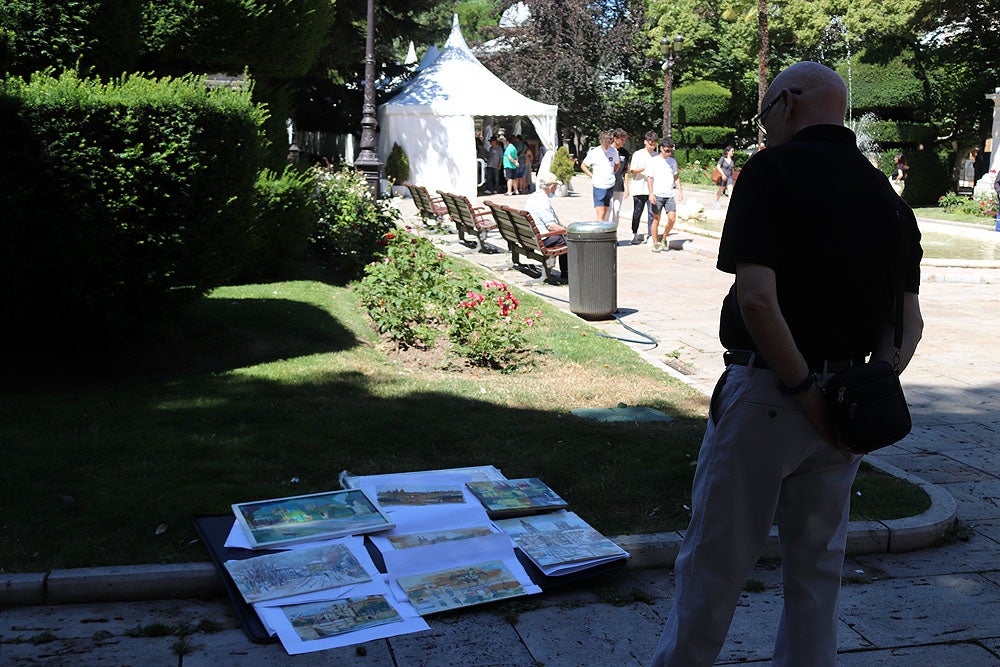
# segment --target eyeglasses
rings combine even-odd
[[[779,95],[770,102],[763,106],[760,112],[751,119],[751,122],[756,124],[761,132],[766,135],[768,130],[763,126],[767,115],[778,102],[785,96],[786,90],[791,93],[797,95],[802,93],[802,89],[783,89]]]
[[[675,149],[671,148],[661,147],[660,150],[669,153],[673,153]]]

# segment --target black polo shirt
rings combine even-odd
[[[733,190],[720,245],[717,268],[734,274],[738,263],[760,264],[775,270],[778,302],[798,347],[809,362],[865,357],[875,349],[884,323],[893,322],[893,305],[900,268],[897,260],[904,251],[904,291],[919,292],[920,234],[911,209],[895,194],[886,177],[858,150],[854,133],[844,126],[816,125],[801,130],[788,143],[759,151],[745,165]],[[739,311],[734,285],[724,301],[720,321],[720,340],[727,349],[757,350]]]

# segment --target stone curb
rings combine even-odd
[[[206,561],[197,563],[100,567],[56,570],[46,573],[0,574],[3,588],[0,592],[0,607],[210,597],[222,594],[223,588],[214,566]],[[956,517],[957,504],[948,492],[873,456],[865,459],[876,468],[920,486],[930,496],[932,505],[927,511],[917,516],[885,521],[856,521],[850,523],[847,544],[847,554],[852,555],[907,552],[931,545],[954,525]],[[665,533],[617,536],[610,538],[631,554],[628,568],[671,567],[677,558],[684,532]],[[780,558],[776,527],[772,528],[770,537],[761,558],[767,560]]]

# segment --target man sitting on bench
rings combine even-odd
[[[555,232],[557,233],[544,239],[543,243],[547,247],[562,245],[566,243],[566,228],[560,224],[550,201],[559,183],[551,173],[547,172],[539,175],[536,190],[526,199],[525,210],[529,213],[541,232]],[[566,253],[558,256],[561,280],[568,280],[568,262]]]

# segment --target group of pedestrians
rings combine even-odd
[[[517,195],[529,192],[532,186],[531,179],[531,171],[534,155],[530,146],[521,135],[515,135],[512,140],[503,135],[491,137],[489,148],[485,148],[485,156],[479,155],[486,163],[485,193],[490,194],[498,194],[502,192],[506,182],[506,195]]]
[[[599,145],[590,149],[580,165],[583,172],[591,178],[595,214],[598,220],[606,220],[610,209],[612,222],[618,225],[622,207],[630,196],[633,200],[631,228],[633,234],[632,245],[644,244],[645,238],[639,231],[644,211],[648,216],[647,233],[652,242],[652,252],[659,252],[668,248],[666,238],[676,222],[677,202],[684,199],[683,188],[679,179],[679,167],[673,156],[675,144],[667,138],[660,142],[656,133],[651,131],[644,136],[644,146],[630,155],[625,145],[629,135],[620,127],[612,131],[600,131],[598,139]]]

